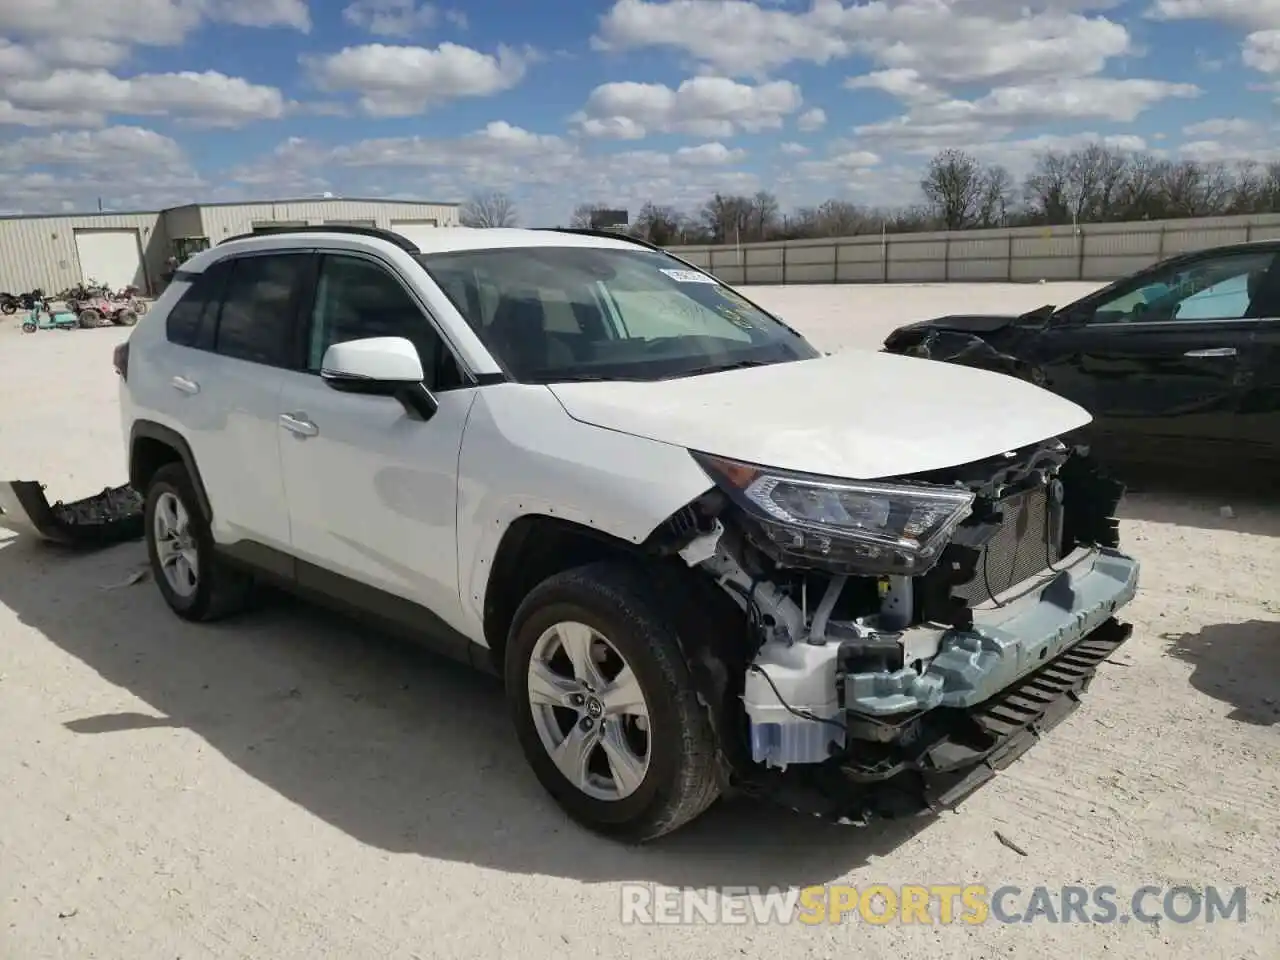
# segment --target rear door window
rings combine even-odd
[[[300,291],[312,258],[308,252],[237,257],[223,300],[218,320],[215,349],[218,354],[259,364],[285,367],[292,366],[293,338]]]
[[[195,277],[190,286],[166,316],[166,337],[172,343],[193,348],[212,349],[218,308],[230,269],[230,261],[224,260],[216,263]]]

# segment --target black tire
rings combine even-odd
[[[5,301],[7,302],[0,303],[0,311],[5,315],[14,315],[17,311],[17,305],[16,303]]]
[[[129,327],[135,326],[138,320],[138,315],[132,310],[127,309],[118,312],[113,316],[112,320],[115,325]]]
[[[101,315],[97,310],[86,308],[78,313],[78,322],[80,327],[86,329],[96,328],[103,325],[103,319]]]
[[[201,511],[192,482],[184,466],[179,463],[170,463],[156,471],[146,489],[144,511],[144,534],[153,577],[168,606],[180,617],[189,621],[206,622],[226,618],[248,607],[253,582],[251,577],[220,562],[214,553],[214,543],[208,522]],[[158,556],[155,527],[156,504],[164,493],[172,493],[178,498],[190,519],[190,529],[195,542],[198,571],[196,591],[186,598],[173,590],[166,577]]]
[[[700,704],[673,629],[643,574],[624,563],[602,562],[566,571],[543,582],[524,599],[513,618],[504,666],[508,702],[522,749],[540,783],[573,820],[593,831],[626,842],[639,843],[666,835],[698,817],[719,797],[721,787],[716,741],[709,719]],[[560,772],[546,750],[535,726],[528,691],[528,667],[539,637],[551,626],[566,621],[580,622],[599,632],[626,659],[639,683],[649,710],[649,768],[639,788],[622,799],[602,800],[586,795]]]
[[[22,323],[22,331],[25,333],[35,333],[38,329],[37,323],[27,322]]]
[[[149,309],[149,304],[145,301],[137,301],[133,308],[134,312],[140,317],[146,315]]]

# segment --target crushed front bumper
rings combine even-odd
[[[857,743],[846,755],[818,764],[792,766],[785,771],[758,770],[738,784],[745,792],[827,820],[855,824],[927,814],[955,807],[997,773],[1014,762],[1045,733],[1072,713],[1095,676],[1099,665],[1129,638],[1133,627],[1108,617],[1084,637],[980,705],[962,709],[943,707],[885,724],[896,734],[891,743]]]
[[[1094,631],[1134,597],[1139,580],[1139,562],[1110,548],[1087,548],[1078,550],[1049,569],[975,609],[973,627],[966,631],[923,625],[906,630],[901,639],[910,664],[919,656],[932,660],[922,674],[909,667],[890,673],[849,673],[844,679],[843,707],[860,715],[884,717],[939,708],[967,708],[985,701]]]

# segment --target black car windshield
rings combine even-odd
[[[419,256],[421,263],[473,329],[515,379],[529,384],[604,379],[654,380],[745,366],[777,363],[817,357],[820,353],[797,333],[716,280],[663,253],[649,250],[578,246],[531,246],[472,250]]]

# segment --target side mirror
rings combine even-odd
[[[321,378],[330,387],[341,392],[392,397],[400,401],[409,415],[422,420],[430,419],[438,409],[438,402],[424,384],[425,376],[420,357],[412,342],[403,337],[375,337],[337,343],[327,348],[321,363]]]

